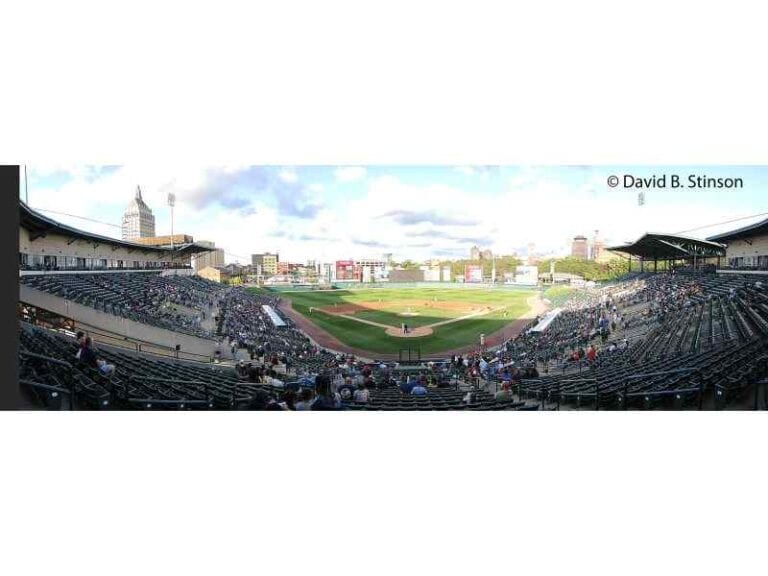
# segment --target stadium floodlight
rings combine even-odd
[[[174,240],[174,220],[173,215],[175,204],[176,198],[175,194],[171,192],[172,193],[168,193],[167,200],[169,205],[171,209],[171,247],[173,251],[175,249]]]

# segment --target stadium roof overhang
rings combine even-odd
[[[58,234],[69,238],[71,243],[79,240],[96,245],[106,245],[115,248],[124,248],[130,251],[135,251],[143,253],[166,253],[170,256],[181,257],[199,253],[211,251],[211,249],[194,243],[182,244],[173,247],[167,246],[154,246],[135,243],[87,232],[58,222],[28,207],[24,202],[20,200],[20,226],[28,230],[32,241],[50,234]]]
[[[725,245],[708,240],[704,240],[675,235],[650,233],[646,233],[634,242],[605,248],[613,252],[619,252],[647,260],[657,260],[691,258],[704,258],[725,256]]]
[[[768,218],[759,222],[734,230],[709,237],[708,240],[713,241],[721,241],[726,243],[730,241],[758,236],[768,234]]]

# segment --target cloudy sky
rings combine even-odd
[[[592,236],[596,229],[609,244],[630,241],[647,231],[681,233],[700,238],[762,219],[755,218],[687,232],[692,229],[768,211],[768,167],[598,167],[582,166],[558,167],[466,166],[420,167],[234,166],[212,167],[157,165],[151,166],[31,166],[27,168],[29,205],[54,219],[96,233],[119,237],[122,213],[140,185],[145,200],[156,216],[157,235],[170,233],[170,210],[165,203],[169,191],[177,194],[174,232],[190,234],[197,240],[210,240],[226,250],[228,261],[248,262],[251,252],[278,251],[282,260],[295,261],[377,257],[392,251],[396,259],[465,258],[474,244],[503,255],[522,250],[532,241],[540,253],[565,253],[576,233]],[[623,174],[642,176],[680,174],[687,183],[687,174],[743,178],[743,189],[646,189],[646,205],[638,206],[638,189],[623,187]],[[616,174],[622,181],[616,188],[607,186],[607,177]],[[22,177],[21,198],[26,196]]]

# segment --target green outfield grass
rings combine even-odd
[[[563,304],[575,293],[575,289],[569,286],[553,286],[544,291],[542,295],[543,298],[550,300],[553,307],[561,306]]]
[[[280,297],[291,300],[294,309],[347,345],[376,353],[397,354],[400,349],[419,346],[422,355],[442,352],[479,342],[480,334],[490,334],[504,327],[528,311],[527,299],[534,295],[535,291],[526,289],[511,290],[497,289],[464,289],[458,288],[382,288],[370,289],[296,292],[280,292]],[[403,339],[387,335],[383,328],[369,325],[350,319],[331,315],[315,310],[310,314],[309,309],[331,307],[335,304],[341,306],[351,304],[362,306],[370,305],[378,308],[353,312],[353,316],[389,326],[399,327],[404,321],[411,327],[427,326],[439,322],[464,316],[474,309],[486,312],[488,308],[499,309],[483,316],[465,319],[434,328],[433,334],[424,337]],[[408,309],[420,315],[406,318],[398,314]],[[451,309],[450,306],[466,306],[471,311]],[[417,306],[413,301],[422,301]],[[441,310],[441,301],[446,308]]]

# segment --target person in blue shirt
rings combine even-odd
[[[338,393],[334,393],[331,389],[331,380],[328,374],[322,373],[317,376],[315,380],[315,387],[316,395],[314,400],[311,405],[311,410],[338,410],[342,408],[342,404],[341,399]]]
[[[416,396],[424,396],[428,394],[428,393],[427,389],[422,385],[423,384],[417,383],[411,390],[410,394]]]
[[[405,394],[410,394],[416,383],[410,378],[408,378],[408,379],[401,382],[400,387],[401,391]]]

